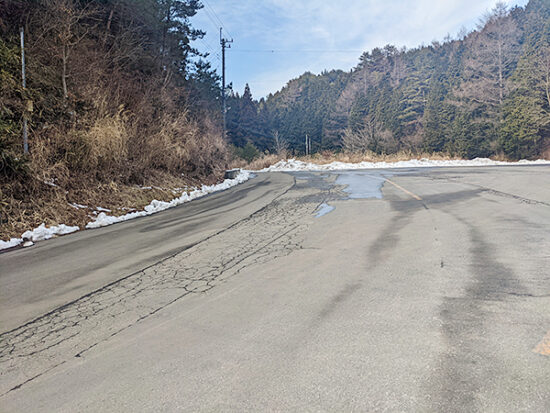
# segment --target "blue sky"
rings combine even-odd
[[[249,83],[254,98],[259,98],[280,89],[290,80],[307,71],[318,73],[326,69],[337,69],[348,70],[355,66],[362,52],[388,44],[410,48],[442,39],[449,33],[453,38],[464,27],[469,30],[474,29],[480,17],[495,5],[496,0],[341,0],[202,0],[205,7],[191,20],[194,27],[207,31],[205,38],[193,43],[199,50],[211,52],[209,59],[221,74],[221,58],[219,42],[220,20],[223,25],[225,37],[234,39],[233,47],[226,52],[226,71],[228,82],[232,82],[235,90],[242,93],[245,83]],[[506,4],[524,6],[529,0],[508,0]]]

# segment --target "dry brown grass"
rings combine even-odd
[[[249,163],[242,159],[234,159],[231,163],[231,168],[239,168],[253,170],[259,170],[270,166],[285,158],[275,154],[265,154]]]
[[[75,188],[66,189],[59,186],[53,186],[40,182],[34,183],[41,188],[36,193],[41,195],[31,198],[17,199],[13,197],[3,199],[6,203],[2,209],[2,225],[0,225],[0,239],[7,240],[13,237],[18,237],[27,230],[35,228],[44,222],[48,226],[63,224],[70,225],[77,225],[82,228],[96,216],[98,207],[106,208],[111,210],[110,215],[122,215],[134,210],[141,210],[154,199],[165,201],[169,201],[180,195],[184,189],[201,184],[198,180],[191,180],[161,172],[155,172],[150,174],[143,186],[118,183],[114,181],[107,183],[88,182],[89,186],[85,185]],[[75,208],[71,203],[85,205],[89,207],[85,209]],[[181,191],[173,191],[176,187]]]
[[[461,159],[444,153],[437,153],[433,154],[423,153],[418,153],[410,151],[401,151],[397,153],[384,155],[371,152],[360,153],[323,151],[309,156],[300,156],[292,158],[305,162],[309,162],[322,165],[334,162],[352,163],[367,162],[394,162],[425,158],[436,160],[442,160]],[[272,154],[268,154],[247,163],[243,160],[237,160],[232,162],[232,167],[237,167],[254,170],[259,170],[270,166],[281,160],[291,158],[291,157],[285,158]]]
[[[441,160],[460,159],[457,157],[452,157],[448,154],[442,153],[428,154],[430,153],[419,153],[411,151],[402,151],[392,154],[377,154],[373,152],[355,153],[344,152],[336,153],[325,151],[308,157],[299,157],[300,160],[321,164],[325,164],[337,161],[347,163],[372,162],[392,162],[405,161],[413,159],[419,159],[424,158],[436,160]]]
[[[221,179],[228,163],[228,150],[215,127],[207,121],[201,125],[190,119],[185,111],[174,115],[164,114],[160,122],[144,128],[137,116],[119,111],[112,115],[105,113],[90,119],[83,119],[80,126],[68,128],[52,127],[36,131],[32,137],[32,151],[29,164],[30,172],[28,176],[10,180],[0,176],[0,239],[5,240],[15,237],[44,223],[48,226],[62,224],[83,226],[93,219],[95,208],[100,207],[112,210],[111,214],[120,215],[128,212],[130,208],[140,210],[154,199],[168,201],[181,194],[172,192],[172,188],[181,188],[215,183]],[[74,208],[71,203],[87,205],[88,209]]]
[[[128,122],[123,118],[123,114],[120,112],[113,116],[106,116],[95,120],[91,128],[84,132],[84,139],[87,145],[90,149],[88,166],[114,169],[127,159],[129,135],[127,128]]]

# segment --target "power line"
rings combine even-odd
[[[232,120],[229,120],[230,123],[240,129],[263,137],[273,139],[273,136],[260,131],[243,126],[242,124]]]
[[[211,47],[209,43],[208,43],[202,39],[200,39],[201,43],[204,45],[208,52],[210,52],[209,54],[215,53],[214,52],[214,51],[212,47]]]
[[[210,43],[201,38],[200,40],[209,52],[209,56],[215,57],[218,61],[219,60],[221,59],[220,52],[218,51],[213,47],[212,47]]]
[[[203,9],[206,15],[214,27],[215,27],[217,31],[219,27],[222,27],[226,33],[229,37],[232,37],[229,32],[225,26],[212,7],[207,3],[203,0],[206,6]]]
[[[216,31],[219,27],[221,31],[222,27],[228,35],[232,38],[228,30],[215,11],[211,5],[205,0],[202,0],[206,7],[203,8],[205,14],[210,21],[216,29]],[[218,51],[216,52],[214,47],[204,39],[200,39],[210,52],[212,52],[208,54],[219,62],[216,67],[216,72],[220,65],[220,61],[223,60],[223,53]]]
[[[219,26],[219,23],[217,22],[216,21],[206,8],[204,8],[204,11],[206,15],[212,24],[216,29],[217,30]]]
[[[233,38],[233,37],[227,28],[217,14],[213,8],[208,2],[207,0],[203,0],[203,1],[206,6],[211,12],[217,20],[218,22],[218,24],[214,24],[217,26],[219,25],[220,26],[224,29],[227,35],[231,38]],[[207,11],[206,7],[205,10],[206,11]]]
[[[278,49],[233,49],[233,52],[250,53],[363,53],[365,50],[340,49],[282,49],[276,50]]]

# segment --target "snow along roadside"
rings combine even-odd
[[[223,191],[246,181],[252,177],[251,172],[242,170],[235,179],[227,179],[220,183],[213,185],[204,185],[187,193],[183,193],[180,197],[176,198],[169,202],[154,200],[141,211],[134,212],[119,216],[110,216],[102,212],[96,217],[94,221],[88,223],[84,228],[97,228],[132,219],[153,214],[182,204],[204,196],[214,192]],[[40,226],[31,231],[27,231],[22,234],[21,238],[13,238],[8,241],[0,241],[0,250],[14,247],[20,245],[24,239],[30,240],[34,242],[49,239],[56,235],[62,235],[72,233],[81,229],[77,226],[69,226],[62,224],[58,226],[47,227],[42,223]]]
[[[182,204],[204,196],[211,193],[228,189],[250,179],[250,171],[242,171],[233,179],[225,179],[222,183],[214,185],[204,185],[199,189],[192,190],[188,193],[184,193],[179,197],[168,202],[162,201],[154,200],[141,211],[133,212],[120,216],[110,216],[102,212],[98,215],[94,221],[90,222],[86,225],[86,229],[101,227],[156,213]]]
[[[295,160],[297,159],[282,160],[271,166],[258,171],[261,172],[290,171],[314,171],[337,170],[374,169],[407,168],[430,167],[469,166],[486,166],[509,165],[550,165],[550,161],[546,160],[539,160],[531,161],[523,160],[516,162],[495,161],[487,158],[478,158],[471,160],[433,160],[422,158],[424,159],[415,159],[406,161],[388,162],[368,162],[352,163],[334,162],[327,164],[317,164]]]

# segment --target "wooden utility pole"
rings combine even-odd
[[[230,43],[232,43],[233,39],[229,40],[224,38],[222,33],[222,29],[220,26],[220,42],[222,50],[222,104],[223,126],[222,137],[225,138],[226,136],[226,88],[225,67],[225,49],[231,47]]]
[[[22,73],[22,85],[23,89],[26,89],[26,83],[25,64],[24,41],[24,28],[20,26],[20,33],[21,51]],[[23,114],[23,142],[24,154],[28,154],[28,135],[27,112],[27,107]]]

